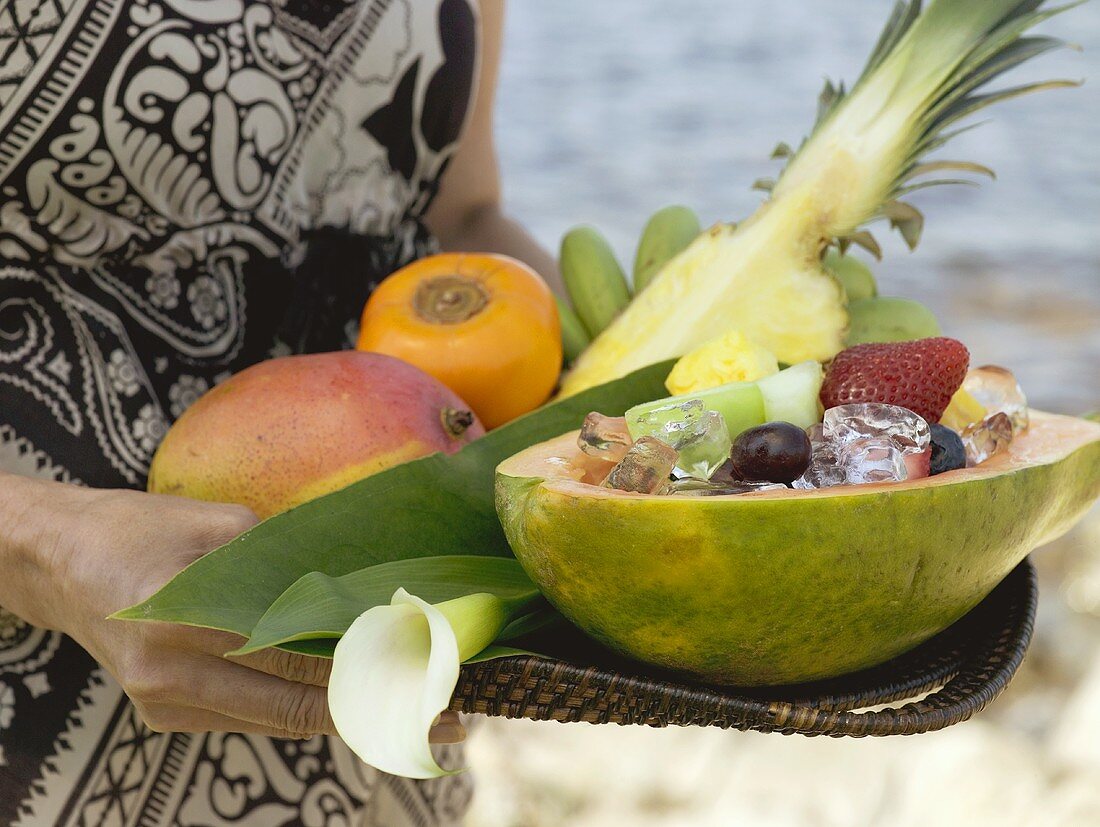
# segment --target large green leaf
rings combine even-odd
[[[253,628],[250,640],[233,654],[243,654],[294,641],[339,638],[364,611],[375,606],[388,605],[398,588],[403,588],[429,603],[438,603],[474,593],[490,593],[508,602],[531,603],[541,595],[515,558],[455,555],[443,557],[419,558],[384,563],[338,577],[312,572],[300,578],[275,600]]]
[[[664,380],[670,368],[670,362],[645,368],[615,381],[546,406],[496,430],[453,455],[437,454],[389,469],[265,521],[232,542],[192,563],[148,600],[114,615],[121,619],[170,621],[231,631],[247,637],[271,604],[298,579],[314,571],[336,577],[385,562],[419,557],[453,555],[507,556],[511,554],[495,513],[493,493],[495,467],[506,458],[531,445],[578,427],[588,410],[618,416],[634,405],[665,395]]]

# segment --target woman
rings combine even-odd
[[[446,824],[458,820],[469,796],[463,779],[418,784],[374,775],[330,734],[323,662],[281,654],[226,660],[233,638],[185,627],[105,621],[107,614],[146,597],[183,566],[249,527],[256,518],[244,508],[139,493],[150,459],[171,421],[218,380],[271,355],[347,347],[363,304],[377,280],[440,242],[443,247],[508,252],[549,273],[554,264],[518,226],[503,218],[492,138],[492,103],[500,46],[503,0],[486,0],[478,14],[468,0],[268,0],[43,0],[0,8],[0,43],[5,55],[0,91],[0,611],[0,825]],[[436,741],[460,741],[461,726],[449,716],[435,730]]]

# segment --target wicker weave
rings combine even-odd
[[[538,720],[651,725],[695,725],[808,735],[859,736],[905,735],[938,730],[971,718],[1004,690],[1019,667],[1031,640],[1037,597],[1034,567],[1026,559],[975,609],[949,629],[906,654],[880,666],[841,678],[801,686],[743,689],[702,686],[643,676],[639,665],[604,657],[599,666],[580,666],[557,660],[528,657],[504,658],[464,667],[451,706],[455,711]],[[928,694],[925,698],[878,711],[853,711]]]

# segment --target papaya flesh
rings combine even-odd
[[[547,598],[575,625],[615,651],[703,682],[748,686],[789,684],[833,677],[885,662],[944,630],[979,603],[1031,550],[1064,534],[1100,495],[1100,425],[1086,420],[1033,411],[1030,428],[982,465],[908,482],[700,497],[641,495],[596,486],[609,466],[578,451],[575,432],[529,448],[502,463],[497,470],[497,509],[514,554]]]

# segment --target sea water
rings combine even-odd
[[[591,221],[607,234],[629,270],[638,236],[649,213],[671,203],[687,203],[708,223],[743,219],[763,197],[749,189],[751,183],[780,169],[768,156],[780,139],[796,146],[810,126],[823,77],[854,81],[892,5],[880,0],[742,0],[595,2],[587,0],[510,3],[498,104],[498,136],[507,208],[554,251],[568,226]],[[1062,51],[1042,58],[1004,78],[1001,85],[1058,77],[1090,79],[1082,89],[1050,91],[999,105],[976,116],[991,122],[955,140],[940,156],[979,161],[996,169],[999,180],[976,187],[946,187],[917,193],[910,199],[927,214],[925,237],[913,255],[880,224],[873,228],[886,250],[886,261],[874,267],[883,294],[909,296],[927,304],[941,320],[945,333],[962,339],[972,350],[974,364],[998,363],[1013,369],[1035,406],[1075,414],[1100,405],[1100,194],[1100,5],[1092,2],[1044,25],[1041,31],[1085,45],[1085,52]]]

